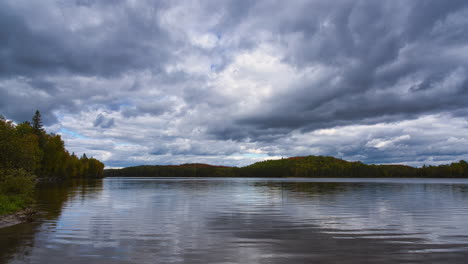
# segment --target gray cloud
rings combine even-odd
[[[32,3],[25,1],[3,1],[0,7],[0,113],[16,121],[29,120],[36,109],[41,110],[48,129],[63,135],[69,148],[78,153],[86,152],[104,160],[108,166],[125,166],[135,164],[173,164],[187,162],[205,162],[230,165],[241,165],[267,158],[310,154],[329,155],[375,163],[403,162],[415,165],[446,162],[468,157],[465,137],[468,94],[468,2],[456,0],[447,2],[435,1],[291,1],[51,1]]]
[[[106,118],[103,114],[99,114],[96,118],[94,122],[93,123],[94,127],[109,128],[115,126],[115,122],[114,118]]]
[[[298,17],[298,19],[276,19],[277,23],[260,23],[275,33],[280,32],[285,46],[284,60],[299,67],[331,67],[334,74],[325,77],[318,81],[309,82],[305,81],[297,87],[273,95],[263,102],[262,110],[237,118],[231,132],[213,130],[212,132],[229,138],[246,137],[256,137],[272,128],[282,128],[311,130],[374,120],[378,122],[412,118],[420,115],[465,108],[467,99],[467,63],[456,56],[456,49],[465,49],[467,32],[461,25],[467,25],[467,20],[462,18],[467,12],[465,1],[455,1],[448,4],[426,1],[379,3],[372,1],[338,1],[327,5],[311,2],[309,7],[292,11],[286,7],[284,17]],[[243,129],[246,124],[252,128],[247,132]],[[260,17],[259,20],[265,19],[269,21],[269,17]],[[308,16],[301,14],[308,9]]]
[[[154,60],[162,61],[166,60],[166,51],[169,41],[164,30],[160,28],[157,22],[147,16],[153,15],[138,7],[133,7],[123,1],[119,4],[109,5],[101,1],[87,1],[85,6],[80,0],[75,4],[71,2],[58,2],[46,1],[43,6],[33,4],[29,7],[25,7],[22,3],[3,3],[0,9],[1,22],[3,26],[0,32],[0,36],[3,41],[0,45],[1,53],[0,74],[8,76],[30,76],[65,72],[84,75],[99,75],[106,76],[143,68],[152,67],[156,71],[158,64],[153,64]],[[152,5],[147,7],[156,12],[159,6]]]

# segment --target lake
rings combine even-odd
[[[0,263],[224,263],[405,263],[465,263],[468,256],[468,179],[359,179],[249,178],[107,178],[96,181],[42,186],[37,192],[41,214],[36,221],[0,229]]]

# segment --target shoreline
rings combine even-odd
[[[35,216],[39,213],[34,208],[30,207],[18,211],[14,213],[0,216],[0,228],[4,228],[26,222],[30,222],[34,220],[34,216]]]

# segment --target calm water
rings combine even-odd
[[[468,180],[400,179],[252,179],[208,178],[204,179],[184,178],[108,178],[101,181],[41,188],[38,193],[43,213],[36,222],[0,229],[0,263],[237,263],[313,263],[317,262],[362,263],[465,263],[468,256]]]

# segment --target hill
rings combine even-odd
[[[366,177],[373,178],[396,177],[405,177],[460,178],[468,178],[468,164],[463,160],[457,163],[453,163],[449,165],[431,166],[418,168],[402,165],[368,165],[358,161],[352,162],[328,156],[304,156],[302,157],[294,157],[276,160],[268,160],[259,162],[240,168],[195,163],[178,165],[151,165],[131,167],[120,169],[111,169],[105,170],[104,175],[107,177]]]
[[[172,165],[147,165],[123,168],[124,169],[107,169],[103,172],[105,177],[234,177],[238,176],[236,173],[239,168],[196,163],[190,163],[192,164]]]

